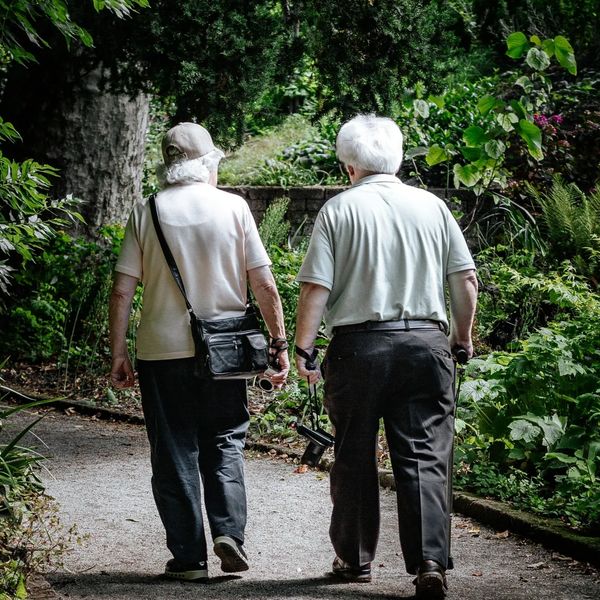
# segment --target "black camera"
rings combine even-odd
[[[332,447],[336,439],[325,430],[319,427],[311,429],[299,423],[296,428],[298,433],[308,439],[308,444],[301,459],[301,463],[315,468],[319,463],[326,448]]]

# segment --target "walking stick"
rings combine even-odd
[[[455,435],[453,430],[452,439],[452,446],[449,458],[448,468],[447,497],[448,517],[448,568],[453,568],[453,560],[451,554],[451,523],[453,507],[453,481],[454,449]],[[453,416],[455,420],[460,390],[464,374],[464,366],[468,361],[468,354],[465,348],[455,345],[452,349],[452,354],[455,361],[454,386],[455,386],[455,399]]]

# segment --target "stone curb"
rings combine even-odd
[[[544,518],[512,508],[506,504],[499,501],[484,499],[462,491],[455,491],[453,495],[453,507],[454,511],[475,519],[498,530],[509,530],[542,544],[551,549],[579,560],[600,567],[600,537],[580,535],[570,530],[558,519]],[[83,414],[135,424],[144,425],[144,420],[142,416],[123,413],[116,410],[96,406],[87,402],[60,399],[50,404],[57,409],[73,409]],[[301,459],[301,452],[290,448],[264,442],[248,440],[245,448],[259,452],[276,455],[286,454],[288,457]],[[20,403],[26,400],[41,400],[40,396],[33,394],[26,395],[23,391],[0,386],[0,390]],[[395,483],[392,471],[380,470],[379,479],[381,487],[395,490]],[[319,466],[320,470],[329,471],[334,461],[325,456]]]

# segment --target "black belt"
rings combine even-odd
[[[333,328],[333,335],[356,332],[373,331],[387,331],[400,330],[404,331],[428,329],[431,330],[440,330],[447,334],[444,323],[437,321],[425,319],[403,319],[391,321],[366,321],[362,323],[337,326]]]

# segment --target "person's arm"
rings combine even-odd
[[[478,284],[475,272],[473,269],[456,272],[448,275],[447,279],[448,283],[450,298],[451,323],[449,340],[451,348],[459,346],[465,349],[469,359],[473,354],[473,348],[471,335],[475,313],[477,300]]]
[[[302,282],[297,314],[296,333],[295,345],[310,355],[313,351],[315,342],[330,292],[328,288],[314,283]],[[296,354],[296,364],[300,378],[307,378],[310,384],[316,383],[320,377],[320,370],[306,370],[306,359]]]
[[[117,388],[124,388],[134,386],[134,371],[128,353],[126,337],[132,302],[138,282],[137,278],[116,271],[109,303],[109,328],[112,362],[110,378],[113,386]]]
[[[250,287],[255,297],[269,333],[272,340],[286,340],[282,305],[272,272],[268,266],[263,266],[248,270],[248,279]],[[287,350],[283,349],[278,354],[279,366],[280,370],[268,377],[275,387],[279,387],[285,382],[289,369],[289,359]],[[271,346],[276,350],[280,347],[287,346],[287,342],[275,341]]]

